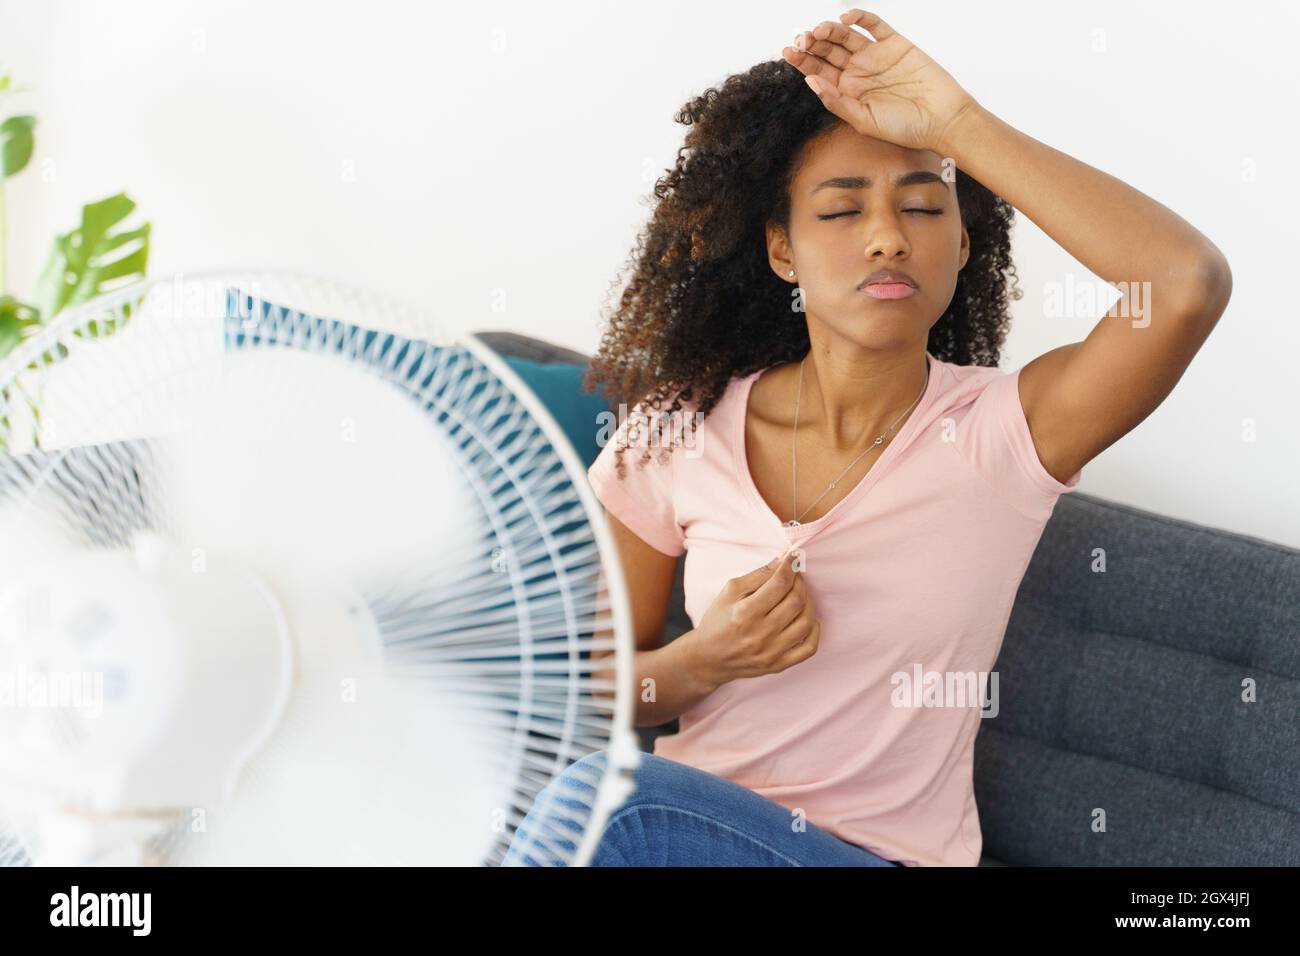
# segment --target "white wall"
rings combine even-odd
[[[652,180],[671,164],[684,130],[671,119],[684,99],[761,59],[774,59],[796,31],[833,17],[850,4],[796,0],[731,2],[419,4],[412,2],[5,2],[0,3],[0,56],[30,91],[6,105],[39,116],[37,156],[7,190],[10,287],[27,295],[55,232],[71,228],[81,204],[125,188],[154,225],[151,274],[260,266],[322,273],[430,303],[467,328],[514,328],[590,352],[598,344],[600,307],[645,217]],[[1292,48],[1300,21],[1296,5],[1100,2],[1078,4],[890,2],[869,6],[932,55],[986,106],[1030,135],[1126,180],[1172,208],[1214,240],[1232,263],[1236,291],[1228,312],[1169,400],[1144,423],[1086,468],[1081,491],[1300,547],[1300,387],[1293,364],[1300,337],[1293,289],[1300,196],[1290,163],[1299,155],[1300,68]],[[1003,366],[1015,369],[1046,349],[1084,338],[1092,321],[1043,318],[1044,285],[1093,277],[1022,217],[1015,248],[1023,289]]]

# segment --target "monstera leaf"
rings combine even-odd
[[[20,345],[22,340],[33,333],[40,324],[39,315],[35,309],[8,295],[0,295],[0,360]],[[67,356],[69,350],[61,343],[56,343],[56,347],[47,351],[43,356],[29,364],[28,368],[35,368],[39,364],[49,364]]]
[[[149,247],[150,223],[127,229],[121,226],[137,205],[123,193],[83,206],[80,227],[57,237],[45,268],[38,281],[33,304],[26,304],[4,293],[4,221],[0,207],[0,361],[66,308],[80,304],[145,277]],[[20,115],[0,121],[0,191],[6,179],[25,169],[33,155],[35,116]],[[40,402],[29,393],[18,376],[0,389],[0,449],[11,448],[12,424],[9,414],[20,394],[38,428],[34,438],[39,448]],[[77,336],[93,338],[113,333],[135,313],[141,297],[136,296],[92,316],[73,330]],[[66,345],[60,342],[26,364],[29,371],[58,362],[70,354]],[[0,72],[0,96],[10,93],[10,76]]]
[[[8,295],[0,297],[0,358],[2,358],[19,345],[23,337],[25,326],[28,320],[35,317],[34,310]]]
[[[50,257],[37,285],[35,304],[43,322],[47,322],[63,309],[88,301],[99,295],[144,277],[148,260],[150,223],[131,229],[116,229],[137,206],[124,192],[83,207],[81,227],[57,237]],[[120,313],[89,322],[84,331],[91,337],[110,334],[130,316],[132,309],[124,308]]]
[[[35,116],[11,116],[0,124],[0,178],[7,178],[21,171],[27,164],[32,154],[34,146],[34,137],[33,132],[36,121]]]
[[[65,308],[75,306],[144,277],[148,259],[150,223],[129,229],[118,228],[137,205],[123,193],[83,207],[80,227],[57,237],[46,266],[38,282],[35,305],[27,305],[7,295],[0,295],[0,360]],[[94,338],[115,332],[134,312],[139,299],[131,299],[93,318],[73,331],[78,336]],[[40,416],[39,402],[20,387],[0,390],[0,449],[11,448],[12,424],[9,414],[18,394],[30,408],[32,419],[39,430]],[[29,371],[56,363],[69,355],[68,347],[60,342],[27,364]],[[36,446],[41,447],[37,430]]]

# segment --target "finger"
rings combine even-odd
[[[791,568],[796,555],[792,549],[784,554],[777,568],[768,579],[751,594],[740,602],[757,616],[766,616],[789,591],[793,584],[797,573]]]
[[[784,631],[805,612],[811,613],[808,603],[796,582],[766,617],[766,622],[772,633],[779,635]],[[796,573],[796,581],[800,576]]]
[[[796,34],[792,45],[796,51],[814,55],[842,70],[849,62],[855,52],[871,42],[857,33],[844,26],[825,21],[810,31],[804,31]]]
[[[811,41],[807,40],[807,34],[803,34],[800,39],[803,40],[803,51],[818,57],[841,71],[846,67],[853,55],[844,47],[826,40],[811,39]],[[799,49],[798,44],[795,49]]]
[[[875,41],[882,41],[895,35],[895,31],[884,21],[876,15],[856,8],[843,12],[840,16],[841,22],[847,25],[857,25],[867,29]]]
[[[765,564],[734,579],[737,583],[744,584],[752,583],[755,588],[769,577],[776,568],[779,561],[784,556],[785,552],[771,559]]]
[[[832,87],[837,86],[842,71],[829,62],[815,55],[797,50],[793,47],[787,46],[782,49],[782,54],[786,61],[797,68],[806,76],[816,76]]]
[[[874,120],[867,110],[855,97],[842,95],[837,88],[819,76],[805,76],[805,81],[822,102],[823,106],[859,132],[880,138],[879,133]]]
[[[787,669],[807,659],[815,654],[819,648],[820,634],[820,622],[814,620],[812,627],[807,637],[792,647],[778,660],[774,666],[777,672]]]
[[[869,37],[864,36],[843,23],[836,23],[832,21],[823,21],[810,31],[812,37],[815,41],[837,45],[847,50],[850,55],[876,42]]]
[[[755,592],[763,583],[769,579],[777,568],[779,563],[788,552],[782,552],[782,554],[775,557],[766,564],[745,574],[732,579],[729,583],[734,584],[739,597],[743,598]]]

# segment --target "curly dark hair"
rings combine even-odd
[[[639,236],[627,263],[631,272],[581,386],[586,395],[603,382],[610,405],[630,406],[627,437],[634,440],[652,410],[678,421],[687,402],[697,423],[713,409],[732,378],[801,358],[811,347],[806,323],[789,322],[789,287],[770,268],[765,240],[767,221],[789,227],[791,185],[802,150],[809,142],[844,123],[807,89],[802,72],[783,60],[773,60],[733,75],[686,103],[674,118],[689,128],[673,168],[655,182],[653,216]],[[997,366],[1008,326],[1007,299],[1021,296],[1009,250],[1013,207],[958,169],[956,188],[961,220],[970,237],[969,259],[958,275],[950,307],[928,333],[928,349],[937,359],[964,365]],[[624,478],[623,446],[617,449],[617,474]],[[648,445],[637,465],[650,459]]]

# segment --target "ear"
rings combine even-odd
[[[797,284],[798,276],[792,277],[788,274],[793,270],[797,272],[797,268],[793,260],[793,254],[789,239],[785,229],[777,223],[769,221],[765,226],[766,244],[770,267],[779,278],[788,283]]]
[[[958,270],[959,272],[966,264],[970,255],[970,239],[967,229],[963,226],[961,233],[960,260]]]

